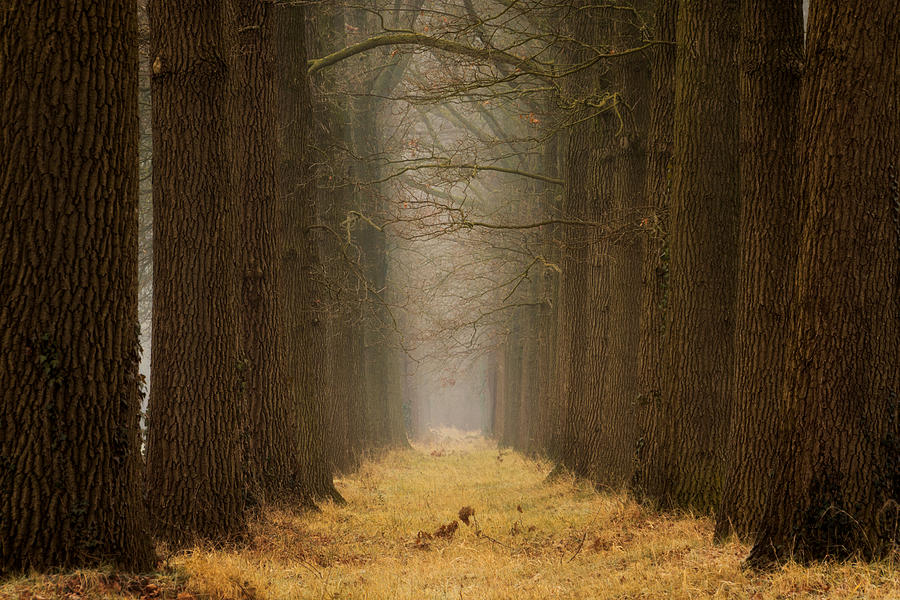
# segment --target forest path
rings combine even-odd
[[[509,452],[498,453],[495,442],[457,432],[445,432],[431,443],[389,453],[336,483],[348,503],[342,506],[326,503],[320,513],[299,516],[274,513],[253,527],[251,547],[232,553],[197,551],[176,559],[192,575],[187,587],[219,597],[248,598],[486,599],[617,598],[757,598],[900,598],[900,568],[896,565],[832,565],[804,568],[794,565],[770,574],[744,573],[739,566],[749,548],[736,542],[718,546],[711,544],[713,524],[710,519],[664,517],[624,497],[600,493],[568,476],[546,483],[551,465]],[[468,505],[476,512],[468,527],[458,520],[459,510]],[[440,527],[454,522],[458,525],[450,537],[435,536]]]
[[[718,599],[855,598],[874,600],[900,599],[900,560],[868,564],[789,565],[770,573],[745,573],[739,566],[749,548],[736,542],[718,546],[711,544],[713,522],[707,518],[661,516],[622,496],[600,493],[566,475],[546,483],[551,464],[506,451],[500,454],[493,442],[457,432],[443,432],[430,444],[389,452],[336,482],[347,504],[324,503],[317,513],[268,512],[251,524],[248,542],[228,547],[198,547],[163,558],[162,571],[146,578],[99,571],[36,575],[0,583],[0,598],[87,600],[91,598],[162,600],[399,599],[665,599],[714,598]],[[468,527],[457,518],[464,505],[476,511]],[[435,532],[453,522],[453,534],[442,537]]]

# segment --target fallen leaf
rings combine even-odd
[[[434,534],[435,537],[452,538],[458,527],[458,524],[456,520],[452,520],[448,524],[440,526]]]

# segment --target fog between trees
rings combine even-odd
[[[717,540],[735,533],[754,542],[747,564],[761,567],[787,559],[880,558],[896,549],[900,518],[900,15],[891,0],[811,0],[807,21],[802,2],[412,0],[308,3],[219,0],[119,3],[68,0],[15,4],[0,9],[0,337],[0,572],[113,562],[138,570],[153,564],[152,540],[172,545],[240,539],[250,513],[262,506],[306,507],[341,498],[332,477],[355,471],[363,458],[426,436],[437,425],[476,430],[526,455],[539,456],[603,489],[624,490],[657,509],[715,514]]]

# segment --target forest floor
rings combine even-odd
[[[792,563],[771,572],[758,573],[742,570],[740,563],[750,549],[736,540],[722,545],[712,544],[713,523],[709,518],[662,516],[623,496],[600,493],[566,475],[546,483],[550,465],[497,449],[495,445],[476,436],[444,431],[430,444],[386,454],[336,483],[347,504],[326,503],[318,513],[269,512],[252,523],[247,542],[234,547],[195,548],[164,557],[160,572],[143,578],[106,571],[84,571],[24,577],[0,582],[0,598],[50,599],[143,598],[274,600],[279,599],[559,599],[716,598],[752,599],[821,598],[900,599],[900,554],[879,563],[829,563],[803,567]],[[464,506],[475,510],[467,525],[459,520]]]

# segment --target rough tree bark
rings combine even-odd
[[[650,467],[664,474],[645,490],[662,506],[710,510],[717,505],[722,488],[723,460],[731,390],[733,321],[739,217],[737,141],[738,98],[735,54],[738,38],[738,1],[683,0],[679,6],[675,73],[674,148],[669,240],[670,266],[666,320],[667,337],[663,360],[664,375],[663,414],[668,416],[668,435],[661,438],[667,445],[654,458],[664,462]]]
[[[608,354],[609,367],[606,371],[606,394],[601,399],[603,416],[597,452],[597,463],[594,468],[596,484],[613,489],[622,488],[631,480],[634,468],[633,451],[636,441],[637,369],[640,338],[642,245],[640,237],[629,229],[611,243],[609,278],[606,284],[610,291]],[[639,223],[638,213],[644,208],[649,90],[649,63],[644,53],[634,53],[612,60],[610,66],[613,91],[619,96],[618,114],[622,120],[608,149],[613,161],[612,177],[608,182],[612,192],[611,216],[618,221],[636,228]],[[619,52],[640,46],[650,14],[647,10],[649,2],[643,0],[633,3],[635,11],[626,18],[618,17],[612,29],[612,50]]]
[[[325,185],[318,190],[317,211],[321,220],[333,233],[326,236],[320,245],[323,270],[328,284],[321,299],[325,321],[326,357],[324,400],[329,405],[326,413],[327,435],[327,456],[334,472],[349,472],[357,467],[364,439],[356,434],[364,429],[364,420],[357,409],[362,397],[362,373],[360,317],[357,313],[356,274],[352,272],[350,255],[354,254],[345,237],[344,220],[350,207],[351,190],[347,187],[329,187]],[[349,99],[322,98],[314,94],[318,132],[316,139],[320,154],[318,160],[327,164],[332,172],[329,182],[342,181],[347,175],[341,150],[347,138]],[[346,30],[342,6],[319,3],[307,7],[307,51],[319,57],[333,50],[331,36],[336,36],[340,45],[344,43],[343,34]],[[341,74],[323,70],[315,78],[325,88]]]
[[[892,1],[822,0],[811,4],[806,73],[802,85],[799,126],[802,223],[782,396],[786,411],[779,438],[779,468],[774,475],[760,531],[748,560],[753,566],[791,558],[804,560],[860,554],[872,558],[895,547],[900,531],[900,321],[900,190],[897,159],[900,148],[900,47],[897,43],[900,15]]]
[[[31,2],[0,10],[0,227],[0,294],[4,300],[0,308],[0,572],[112,561],[134,570],[150,567],[153,557],[140,490],[141,461],[139,447],[139,326],[137,320],[137,37],[136,4],[70,0],[63,2]]]
[[[196,536],[216,538],[232,535],[243,527],[245,496],[242,468],[242,364],[240,360],[234,258],[236,216],[230,187],[228,68],[223,1],[209,0],[187,4],[174,0],[156,0],[150,4],[152,85],[154,229],[153,330],[146,494],[156,535],[179,544]]]
[[[278,173],[283,245],[283,292],[286,308],[286,336],[290,383],[297,402],[295,417],[292,421],[299,430],[299,471],[295,475],[300,486],[314,498],[341,499],[332,481],[332,463],[329,459],[326,422],[324,363],[326,356],[325,325],[322,314],[321,265],[316,231],[318,194],[312,164],[313,102],[306,70],[306,36],[305,7],[287,3],[277,6],[278,89],[280,160]]]
[[[717,511],[716,538],[722,539],[734,530],[739,536],[751,538],[762,516],[769,475],[775,465],[774,440],[782,418],[780,391],[782,384],[788,308],[796,254],[799,213],[795,195],[796,135],[803,45],[803,14],[800,0],[742,1],[741,6],[740,83],[741,198],[740,249],[735,327],[733,405],[727,447],[725,483],[721,505]]]
[[[665,462],[661,454],[665,449],[666,424],[671,417],[662,411],[669,404],[662,402],[663,372],[661,366],[665,337],[665,314],[667,305],[668,267],[668,208],[670,204],[674,109],[675,35],[678,0],[659,0],[656,9],[655,39],[673,43],[656,45],[651,51],[651,75],[645,195],[647,205],[656,213],[641,224],[643,248],[640,335],[638,364],[635,466],[631,487],[639,497],[648,495],[648,491],[662,488],[664,474],[661,469]]]
[[[579,476],[593,478],[603,416],[599,410],[605,393],[605,373],[608,366],[609,304],[609,241],[591,227],[568,227],[565,237],[566,247],[561,288],[562,311],[570,322],[566,332],[567,354],[570,361],[567,374],[566,418],[562,464]],[[566,81],[566,93],[573,105],[580,108],[573,111],[574,125],[570,128],[567,161],[567,187],[563,203],[563,212],[567,218],[596,222],[606,218],[612,205],[610,182],[613,160],[607,151],[617,128],[615,116],[608,108],[611,104],[607,74],[601,64],[580,70]],[[609,10],[580,1],[570,18],[573,38],[579,42],[570,48],[568,59],[573,64],[587,64],[610,38]]]
[[[279,240],[281,229],[276,180],[277,148],[277,112],[275,29],[276,9],[273,4],[254,0],[230,0],[232,6],[234,47],[230,53],[232,64],[232,188],[240,220],[238,265],[241,290],[239,315],[241,320],[242,350],[247,361],[244,395],[247,435],[246,484],[258,501],[294,501],[304,498],[302,471],[299,464],[298,429],[295,422],[297,387],[289,386],[286,371],[286,328],[284,320],[296,298],[283,295]]]

